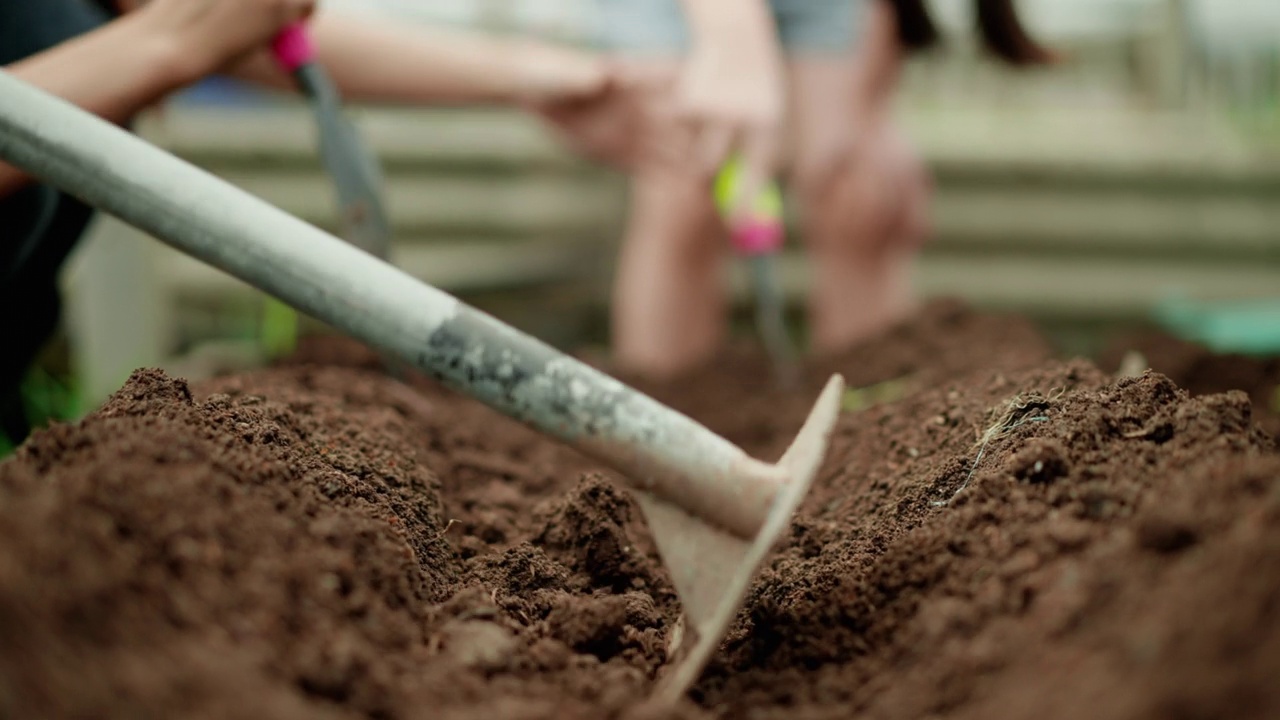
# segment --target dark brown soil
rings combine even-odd
[[[1254,357],[1236,354],[1217,354],[1201,345],[1158,332],[1150,332],[1132,336],[1116,338],[1099,357],[1099,365],[1112,373],[1119,369],[1127,353],[1138,352],[1150,368],[1167,376],[1180,386],[1195,395],[1241,390],[1249,394],[1257,422],[1274,436],[1280,439],[1280,357]]]
[[[286,366],[197,386],[142,370],[101,410],[82,422],[39,433],[0,469],[0,717],[358,718],[635,716],[664,659],[664,641],[679,608],[634,505],[591,461],[424,380],[405,386],[378,373],[376,357],[348,343],[317,340]],[[1280,716],[1280,459],[1242,392],[1191,396],[1161,374],[1118,380],[1083,362],[1059,363],[1028,324],[942,303],[873,343],[813,364],[802,391],[774,389],[758,353],[734,350],[707,371],[648,389],[764,457],[775,457],[793,435],[828,370],[839,369],[855,388],[826,463],[782,547],[759,578],[733,631],[679,716],[829,718],[1017,717],[1214,718]]]

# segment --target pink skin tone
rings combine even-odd
[[[877,1],[865,34],[849,57],[794,57],[786,62],[787,111],[785,170],[800,207],[812,278],[808,309],[815,352],[835,351],[881,330],[909,312],[915,301],[909,278],[914,259],[928,232],[929,179],[920,159],[891,122],[890,102],[903,58],[891,8]],[[726,335],[726,300],[720,277],[730,249],[708,191],[706,166],[639,152],[632,166],[632,200],[613,298],[614,350],[617,362],[628,370],[655,376],[673,375],[711,360]],[[715,133],[706,114],[701,128],[679,122],[680,114],[654,110],[646,132],[664,138],[678,158]],[[636,60],[650,76],[679,76],[683,68],[679,60]],[[657,91],[654,104],[671,103]]]
[[[8,72],[107,119],[120,122],[164,96],[210,72],[253,45],[263,43],[287,23],[299,20],[312,10],[311,3],[292,0],[155,0],[145,9],[57,47],[6,67]],[[0,194],[10,192],[28,179],[15,168],[0,164]]]

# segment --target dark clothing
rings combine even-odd
[[[0,355],[0,429],[16,443],[30,433],[19,393],[20,383],[39,352],[56,329],[62,311],[57,284],[61,268],[91,219],[93,210],[77,200],[45,185],[33,184],[0,198],[0,321],[9,339]],[[101,26],[109,20],[109,16],[90,0],[0,0],[0,66],[11,64]]]

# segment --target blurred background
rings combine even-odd
[[[1275,0],[1023,0],[1022,10],[1037,35],[1071,56],[1054,70],[1016,73],[983,59],[975,49],[967,0],[934,0],[948,38],[942,51],[913,61],[899,112],[932,166],[939,190],[933,210],[937,233],[920,266],[919,284],[926,296],[956,296],[985,308],[1029,314],[1069,352],[1090,353],[1110,334],[1172,318],[1192,302],[1273,302],[1252,321],[1280,324],[1273,307],[1280,301],[1280,3]],[[362,107],[350,109],[385,164],[396,242],[393,258],[401,267],[562,348],[603,348],[609,283],[624,209],[625,178],[574,159],[533,119],[513,112],[482,109],[412,110]],[[267,339],[260,294],[113,221],[102,220],[66,275],[69,309],[65,331],[32,381],[32,395],[54,416],[75,414],[99,402],[139,366],[161,366],[192,375],[262,362]],[[300,102],[250,92],[215,80],[193,89],[144,119],[142,135],[312,223],[334,229],[334,196],[316,155],[314,123]],[[328,0],[327,6],[506,33],[523,33],[588,45],[593,0]],[[785,271],[789,297],[798,304],[805,286],[803,263],[789,256]],[[740,279],[733,284],[744,312],[749,297]]]

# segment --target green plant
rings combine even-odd
[[[277,358],[292,353],[296,347],[299,321],[297,311],[272,297],[266,297],[264,304],[259,331],[259,341],[268,357]]]
[[[66,421],[77,419],[84,413],[82,397],[71,378],[60,379],[43,368],[38,367],[33,370],[24,386],[24,396],[26,400],[29,416],[37,423],[43,423],[51,420]]]
[[[37,366],[29,372],[21,388],[21,392],[27,417],[33,427],[40,427],[53,422],[66,422],[75,420],[84,415],[87,410],[83,396],[73,378],[59,378],[45,368]],[[16,449],[14,442],[0,432],[0,458],[7,457]]]
[[[908,389],[908,378],[902,377],[865,387],[847,389],[842,399],[842,408],[848,412],[855,412],[886,403],[893,402],[905,396]]]

